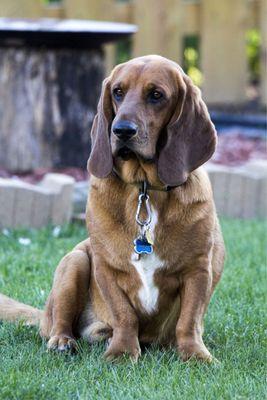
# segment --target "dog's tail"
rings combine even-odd
[[[0,320],[12,321],[13,322],[18,321],[22,321],[28,325],[39,325],[44,313],[43,311],[28,305],[21,303],[2,294],[0,294]]]

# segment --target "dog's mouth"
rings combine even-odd
[[[137,151],[131,148],[126,145],[120,147],[113,153],[113,157],[118,158],[124,161],[127,161],[131,159],[137,159],[143,162],[147,163],[151,163],[155,162],[155,156],[150,157],[142,155]]]
[[[124,146],[119,149],[118,150],[115,155],[116,157],[120,158],[125,161],[130,160],[128,159],[136,158],[136,156],[135,152],[128,147],[126,146]]]

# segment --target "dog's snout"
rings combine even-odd
[[[129,139],[134,136],[137,132],[138,128],[136,124],[134,122],[125,120],[121,120],[121,121],[116,122],[114,126],[113,127],[113,132],[120,140],[124,140],[125,141]]]

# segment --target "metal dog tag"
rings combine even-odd
[[[140,228],[140,234],[134,241],[134,250],[137,255],[148,254],[153,253],[153,241],[151,235],[150,229],[151,221],[151,211],[149,195],[147,193],[147,182],[143,181],[140,189],[140,193],[138,199],[138,204],[136,214],[136,221]],[[140,218],[140,216],[142,205],[146,213],[146,219]]]
[[[148,243],[152,245],[154,244],[151,233],[150,229],[148,229],[150,228],[146,229],[145,234],[146,239]]]
[[[152,244],[148,242],[145,236],[141,236],[134,240],[134,249],[137,254],[152,254],[153,252],[153,248]]]

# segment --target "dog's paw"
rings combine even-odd
[[[77,344],[75,340],[71,337],[64,335],[53,335],[49,340],[47,344],[47,348],[50,350],[55,350],[61,352],[72,352],[76,350],[77,346]]]
[[[187,341],[180,342],[178,346],[178,351],[182,360],[184,361],[188,361],[189,360],[194,359],[205,362],[210,363],[214,361],[217,361],[211,354],[203,343],[198,343],[192,340],[185,340]]]
[[[137,362],[138,359],[141,354],[141,351],[138,339],[137,337],[130,338],[122,340],[117,340],[115,336],[113,338],[109,340],[108,346],[106,351],[104,354],[105,359],[109,362],[111,362],[119,360],[122,356],[127,355],[128,355],[133,362]]]

